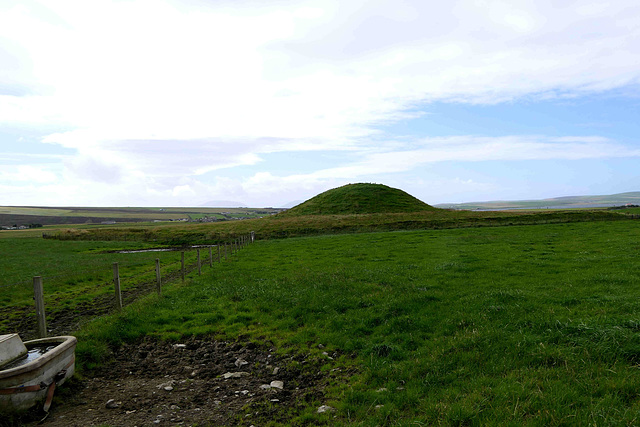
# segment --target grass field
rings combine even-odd
[[[323,373],[338,368],[354,374],[329,385],[326,391],[337,413],[315,414],[318,402],[310,402],[308,411],[292,418],[291,423],[369,425],[630,425],[640,423],[640,262],[640,224],[636,221],[603,222],[339,235],[262,241],[250,246],[232,261],[214,267],[185,286],[169,288],[162,298],[153,297],[129,307],[120,315],[98,320],[79,333],[78,361],[86,366],[108,358],[108,348],[147,334],[175,340],[187,335],[213,335],[219,337],[274,341],[281,352],[308,353],[323,359],[322,351],[341,355],[322,366]]]

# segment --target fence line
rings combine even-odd
[[[94,273],[98,269],[108,266],[106,263],[101,264],[97,262],[94,267],[78,271],[74,270],[72,275],[70,272],[66,272],[58,274],[42,275],[43,280],[56,279],[56,278],[65,277],[72,279],[84,277],[89,273]],[[33,276],[28,277],[12,283],[0,284],[0,288],[4,288],[16,286],[32,286],[32,280]],[[120,263],[120,267],[128,267],[143,264],[140,262],[133,262],[123,265]],[[129,276],[126,278],[135,278],[149,273],[147,271],[133,276]],[[170,266],[180,262],[181,261],[176,261],[165,265]],[[215,247],[220,245],[211,245]]]
[[[38,337],[43,338],[47,336],[47,329],[44,300],[43,277],[36,275],[33,279],[34,296],[36,312]],[[115,310],[121,310],[123,305],[120,270],[120,266],[118,262],[112,262],[115,306]],[[185,282],[185,276],[197,268],[199,276],[202,274],[202,265],[200,253],[200,247],[197,250],[197,260],[195,264],[185,264],[185,251],[181,251],[180,270],[179,270],[182,281]],[[155,270],[155,289],[158,295],[161,295],[162,280],[161,271],[160,259],[156,257],[155,262],[154,270],[148,271],[132,276],[125,279],[133,279],[148,274],[152,274]],[[243,246],[240,242],[253,242],[255,238],[255,234],[253,231],[250,238],[243,236],[235,240],[230,247],[233,255],[233,243],[236,245],[236,253]],[[210,245],[209,250],[209,265],[213,268],[213,255],[212,248]],[[217,260],[221,263],[221,246],[217,244]],[[225,242],[224,247],[224,255],[226,261],[227,259],[227,245]],[[9,285],[2,285],[0,287],[13,286],[24,282],[16,282],[15,284]],[[166,267],[176,264],[177,262],[166,264]],[[169,279],[164,282],[165,284],[173,281]],[[58,276],[47,276],[46,278],[60,277]]]

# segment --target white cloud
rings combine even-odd
[[[308,175],[314,179],[336,177],[352,179],[369,175],[410,171],[417,167],[432,163],[450,161],[475,162],[480,161],[505,161],[561,159],[568,160],[612,158],[619,157],[640,157],[640,148],[630,148],[601,137],[594,136],[582,137],[511,136],[497,137],[455,136],[440,138],[426,138],[413,142],[411,149],[372,153],[364,156],[362,160],[343,166],[316,171]]]
[[[33,183],[38,184],[50,184],[56,182],[58,179],[57,175],[52,171],[48,170],[46,166],[25,165],[19,165],[17,166],[5,168],[0,171],[0,183],[5,182]]]
[[[269,152],[344,150],[361,155],[356,163],[297,174],[263,173],[247,179],[233,192],[249,197],[315,189],[341,180],[409,170],[437,161],[457,160],[568,159],[637,155],[637,151],[606,140],[569,137],[458,137],[422,139],[401,151],[397,141],[381,139],[379,126],[422,114],[415,106],[430,102],[496,103],[520,98],[568,96],[636,86],[640,77],[640,4],[634,1],[577,1],[565,4],[549,1],[466,0],[454,2],[309,0],[273,2],[239,1],[203,2],[195,0],[151,0],[88,2],[80,0],[3,2],[0,6],[0,59],[5,65],[0,73],[0,124],[54,125],[67,131],[51,134],[43,141],[77,151],[55,176],[66,183],[65,195],[74,190],[74,201],[97,194],[118,201],[118,194],[136,191],[153,201],[166,197],[189,201],[204,193],[230,198],[215,182],[198,182],[201,175],[234,167],[258,165]],[[80,181],[94,190],[84,192],[74,186]]]

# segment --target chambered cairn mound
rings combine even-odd
[[[284,216],[369,214],[378,213],[399,213],[438,210],[403,191],[380,184],[357,183],[342,186],[322,193],[280,214]]]

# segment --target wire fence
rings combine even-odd
[[[6,323],[2,329],[9,329],[8,333],[18,333],[24,337],[36,336],[40,338],[53,334],[66,334],[76,329],[85,316],[95,317],[123,307],[143,296],[156,291],[159,295],[163,286],[178,281],[185,281],[187,276],[195,271],[202,274],[202,264],[207,264],[211,267],[216,263],[224,261],[255,240],[255,232],[248,235],[242,235],[229,244],[204,246],[195,246],[188,250],[179,251],[181,255],[178,261],[160,263],[160,259],[156,258],[153,267],[140,270],[143,265],[140,261],[124,263],[116,262],[107,267],[104,263],[80,270],[74,270],[71,276],[67,272],[43,276],[36,276],[29,280],[22,280],[0,285],[0,289],[11,287],[24,287],[23,291],[33,292],[36,307],[7,307],[0,309],[0,314],[4,317],[13,319]],[[49,315],[45,315],[45,303],[47,283],[60,283],[60,277],[69,284],[84,280],[88,275],[95,279],[97,287],[110,286],[114,292],[110,296],[103,291],[99,292],[89,301],[80,302],[74,305],[73,310],[60,308],[60,301],[65,295],[58,291],[52,293],[51,309]],[[80,290],[67,295],[72,299],[84,291]],[[121,288],[121,282],[127,285]],[[37,307],[44,307],[41,311]]]

